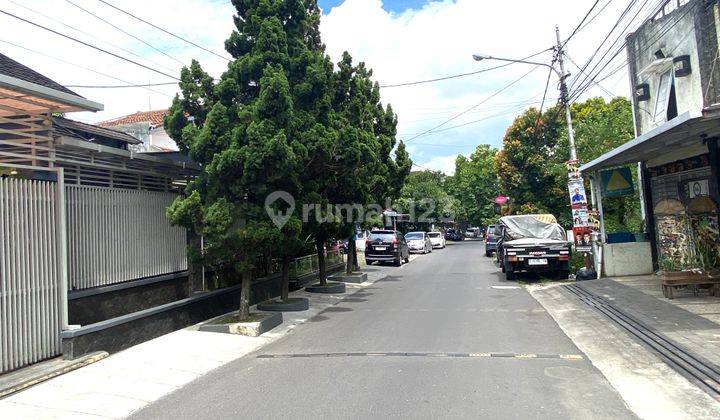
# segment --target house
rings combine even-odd
[[[98,126],[123,131],[141,140],[142,144],[133,147],[133,150],[140,152],[162,152],[177,151],[178,147],[165,131],[163,125],[163,120],[168,111],[167,109],[142,112],[142,110],[132,114],[101,122],[97,124]]]
[[[595,205],[602,215],[602,201],[607,192],[601,186],[603,173],[623,166],[637,168],[648,241],[631,244],[603,244],[603,266],[607,275],[645,274],[661,267],[668,269],[691,267],[696,249],[701,242],[718,250],[718,215],[720,164],[718,148],[720,133],[720,69],[719,56],[720,23],[715,19],[720,13],[718,2],[703,0],[671,0],[664,3],[656,15],[627,36],[627,49],[633,104],[636,138],[582,166],[580,170],[591,177]],[[601,216],[601,241],[606,241],[603,220]]]
[[[83,123],[61,116],[80,111],[101,111],[104,105],[89,100],[7,56],[0,54],[0,268],[0,307],[7,308],[0,322],[0,374],[62,355],[71,357],[99,347],[112,349],[106,340],[131,344],[142,338],[127,322],[140,326],[153,319],[131,314],[188,297],[186,245],[186,229],[170,225],[165,212],[180,190],[200,169],[193,162],[173,155],[139,154],[131,149],[143,142],[122,131]],[[155,327],[151,331],[162,333],[164,329]],[[132,331],[128,337],[117,331]],[[97,325],[111,318],[114,322]]]

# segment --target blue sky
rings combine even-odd
[[[426,0],[383,0],[383,8],[390,12],[399,13],[409,9],[416,9],[429,2]],[[345,0],[319,0],[318,3],[325,13],[329,13],[332,7],[338,6],[342,4]]]

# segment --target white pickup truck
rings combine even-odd
[[[542,272],[552,274],[555,279],[567,279],[569,275],[569,263],[571,251],[571,242],[567,240],[565,231],[556,221],[554,215],[525,215],[505,216],[499,219],[499,225],[502,233],[499,241],[497,254],[499,263],[508,280],[514,280],[518,272]]]

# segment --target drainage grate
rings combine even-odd
[[[353,352],[349,353],[338,352],[334,353],[308,353],[286,354],[268,354],[258,355],[257,358],[265,359],[288,358],[315,358],[338,357],[436,357],[459,358],[505,358],[528,359],[546,359],[583,360],[583,356],[574,354],[548,354],[526,353],[468,353],[446,352]]]
[[[657,355],[667,364],[683,376],[698,386],[714,398],[720,402],[720,368],[712,363],[676,344],[671,340],[641,323],[626,313],[614,307],[604,299],[576,285],[564,285],[566,289],[575,295],[582,301],[604,315],[629,333]]]

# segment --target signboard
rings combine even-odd
[[[691,199],[704,196],[709,196],[709,184],[708,179],[700,179],[696,180],[688,181],[686,188],[688,198]]]
[[[582,176],[578,169],[579,165],[579,161],[568,161],[566,164],[568,171],[568,188],[571,206],[573,225],[573,241],[576,252],[592,252],[592,233],[594,226],[588,206],[588,201]]]
[[[587,205],[587,197],[585,191],[583,180],[581,177],[577,179],[569,179],[568,184],[568,188],[570,196],[571,204],[574,208],[579,205]]]
[[[609,198],[626,196],[634,194],[634,189],[631,171],[630,168],[624,167],[626,168],[619,168],[603,171],[601,173],[601,178],[603,193],[604,196]]]
[[[505,196],[498,196],[494,199],[494,203],[497,204],[502,205],[506,204],[509,200],[509,197]]]

